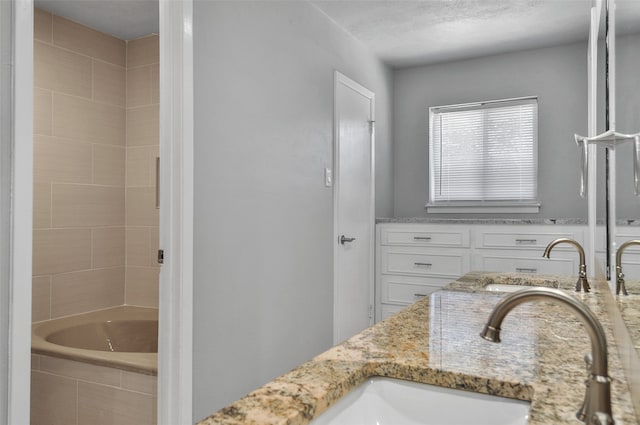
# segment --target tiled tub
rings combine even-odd
[[[31,425],[130,424],[156,424],[157,348],[157,309],[123,306],[90,313],[42,322],[34,323],[32,330]],[[131,329],[143,330],[139,336],[127,332]],[[51,342],[52,340],[74,346],[65,346]],[[89,338],[78,338],[84,331]],[[126,352],[115,352],[110,349],[122,349]],[[80,348],[84,340],[89,347]],[[146,352],[130,352],[131,348]],[[100,339],[104,342],[100,348]]]

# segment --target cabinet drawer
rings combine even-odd
[[[625,259],[627,256],[623,256],[622,265],[622,270],[626,280],[631,281],[640,281],[640,258],[636,257],[637,258]]]
[[[550,229],[532,229],[528,230],[521,227],[518,229],[491,229],[487,228],[476,231],[476,247],[483,248],[538,249],[542,253],[548,244],[554,240],[560,238],[570,238],[582,243],[583,237],[583,231],[580,229],[565,230],[561,229],[556,230]],[[567,244],[562,244],[555,247],[553,251],[560,250],[575,250],[575,248]]]
[[[617,248],[623,243],[630,240],[640,239],[640,228],[628,226],[620,226],[616,228],[616,235],[615,240]],[[598,225],[596,232],[596,250],[601,251],[606,251],[606,238],[605,229]],[[625,249],[623,256],[633,253],[640,254],[640,246],[631,246]]]
[[[579,266],[578,261],[571,258],[563,258],[559,257],[546,259],[535,256],[527,257],[516,257],[508,255],[494,254],[479,254],[474,257],[474,268],[478,270],[500,272],[511,272],[552,275],[567,275],[565,276],[577,275]]]
[[[431,251],[409,251],[405,250],[401,251],[397,248],[393,249],[387,249],[383,248],[381,258],[382,262],[380,271],[384,274],[401,274],[421,276],[432,276],[455,277],[461,276],[469,271],[469,255],[466,253],[442,253]]]
[[[404,276],[383,276],[381,280],[381,302],[389,304],[409,305],[439,289],[451,282],[454,278],[420,278]]]
[[[381,245],[421,246],[461,247],[469,247],[470,234],[469,229],[457,229],[453,230],[445,229],[436,229],[425,227],[414,227],[400,228],[396,227],[390,228],[381,228]]]

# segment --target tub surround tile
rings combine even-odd
[[[155,261],[159,228],[159,211],[156,207],[156,159],[159,155],[159,99],[157,95],[159,88],[158,72],[159,64],[159,36],[154,35],[127,42],[127,81],[126,140],[127,148],[126,171],[126,226],[127,230],[126,253],[126,289],[125,302],[130,305],[158,307],[159,268]]]
[[[156,409],[155,397],[131,391],[88,383],[80,381],[78,385],[78,422],[82,424],[103,425],[155,425],[157,421],[155,413]],[[119,405],[118,410],[107,408],[114,405]]]
[[[106,185],[124,187],[125,181],[126,148],[119,146],[113,146],[94,144],[92,148],[93,183],[99,185]]]
[[[125,371],[122,371],[121,382],[121,387],[127,389],[147,394],[153,395],[157,395],[157,377],[149,375],[144,375],[137,373]]]
[[[52,318],[62,317],[124,304],[124,267],[98,269],[54,275],[52,281],[51,312]]]
[[[151,65],[151,103],[156,104],[160,103],[160,95],[159,91],[160,87],[159,80],[159,64]]]
[[[78,270],[85,270],[91,268],[91,233],[90,229],[34,229],[33,234],[33,275],[36,276],[68,272]]]
[[[49,356],[40,356],[40,370],[44,372],[80,380],[107,385],[116,386],[120,386],[121,376],[120,370],[106,367],[100,366]]]
[[[156,199],[156,193],[155,188],[151,187],[134,188],[130,187],[126,189],[126,220],[127,226],[159,226],[159,210],[155,207]]]
[[[159,35],[150,35],[133,40],[127,41],[127,67],[129,68],[152,64],[159,63]]]
[[[31,425],[68,425],[77,423],[77,384],[75,380],[37,371],[32,371],[31,378]]]
[[[156,424],[156,377],[109,367],[105,367],[63,358],[32,354],[32,372],[39,378],[44,375],[45,380],[39,379],[32,381],[38,388],[33,387],[38,396],[43,391],[58,392],[57,383],[63,383],[62,391],[74,387],[74,398],[78,400],[73,408],[73,414],[58,422],[67,425],[78,425],[106,423],[110,425],[134,423],[139,424]],[[38,422],[31,422],[46,425],[50,424],[47,411],[40,406],[39,399],[31,404],[32,419],[38,417]],[[40,368],[43,375],[36,375]],[[75,415],[77,406],[79,415]]]
[[[136,267],[128,266],[126,276],[126,289],[125,304],[130,305],[158,308],[159,299],[158,295],[159,267]]]
[[[152,103],[152,92],[151,65],[127,69],[126,75],[127,81],[126,87],[127,89],[127,107],[145,106]]]
[[[59,93],[53,93],[53,112],[52,133],[56,136],[83,141],[123,146],[125,145],[125,118],[124,109],[120,107]]]
[[[51,318],[50,300],[51,288],[51,276],[37,276],[32,279],[32,322],[47,320]]]
[[[154,228],[144,227],[136,227],[128,226],[126,232],[126,266],[134,266],[147,267],[151,265],[150,234],[150,230]]]
[[[92,63],[91,59],[85,56],[41,42],[36,41],[34,44],[34,83],[36,87],[47,89],[85,98],[90,99],[92,95]]]
[[[51,184],[49,183],[34,182],[33,203],[33,228],[51,228]]]
[[[33,354],[31,356],[31,369],[34,370],[39,370],[40,364],[40,360],[41,356]]]
[[[52,184],[52,222],[54,227],[82,227],[115,226],[124,225],[124,188],[104,186],[67,184]]]
[[[56,15],[53,15],[53,28],[52,37],[54,45],[62,47],[90,57],[102,60],[120,66],[125,66],[126,48],[126,44],[124,41]]]
[[[155,35],[131,41],[131,50],[127,55],[127,42],[37,8],[34,12],[34,229],[34,281],[33,320],[38,321],[69,314],[75,314],[124,302],[127,255],[126,234],[126,177],[143,191],[130,194],[143,196],[143,201],[129,199],[134,211],[129,216],[132,225],[143,222],[146,234],[142,258],[131,250],[130,263],[145,267],[153,267],[150,251],[152,230],[158,232],[158,212],[155,208],[155,158],[158,154],[159,132],[159,37]],[[132,298],[143,304],[157,304],[157,283],[153,289],[147,280],[131,284]],[[127,159],[127,135],[134,146],[129,165]],[[105,276],[115,269],[119,277],[108,285]],[[134,270],[130,275],[152,276],[153,270],[143,272]],[[89,278],[83,285],[77,276]],[[142,292],[143,288],[150,288],[148,295]],[[127,107],[132,108],[127,122]]]
[[[36,135],[34,138],[34,181],[37,182],[77,183],[82,184],[88,184],[92,182],[92,147],[89,143],[80,142],[48,136]]]
[[[38,8],[34,8],[34,39],[45,42],[50,43],[52,42],[52,17],[51,13],[50,13]]]
[[[52,135],[52,93],[48,90],[40,89],[36,87],[34,90],[34,134],[47,135]]]
[[[160,247],[159,246],[159,229],[153,229],[150,233],[150,243],[151,265],[158,267],[157,260],[157,253]]]
[[[93,60],[93,100],[106,103],[121,107],[125,107],[126,95],[126,72],[124,67],[104,62],[97,60]]]
[[[590,349],[589,339],[578,319],[569,310],[547,303],[527,303],[514,309],[504,321],[501,345],[482,340],[478,335],[495,304],[504,294],[491,293],[480,289],[490,280],[494,283],[518,283],[515,275],[472,273],[452,284],[454,290],[441,290],[323,353],[199,422],[200,425],[225,424],[305,424],[353,388],[371,376],[386,376],[532,401],[528,425],[572,425],[576,423],[575,413],[583,401],[585,373],[583,357]],[[609,366],[612,379],[612,397],[614,417],[617,423],[638,424],[613,338],[611,326],[602,299],[600,282],[592,282],[593,292],[589,294],[573,294],[587,304],[599,318],[606,331],[609,344]],[[572,287],[576,278],[548,277],[537,282],[547,286]]]
[[[96,228],[92,229],[92,268],[103,268],[123,266],[125,259],[125,230],[124,226],[116,227]]]
[[[159,104],[126,109],[126,115],[127,127],[126,132],[127,146],[159,145]]]
[[[141,147],[129,147],[127,150],[127,158],[126,187],[151,187],[155,188],[156,182],[156,160],[159,156],[159,146],[145,146]]]

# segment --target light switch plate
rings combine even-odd
[[[325,168],[324,172],[325,182],[325,186],[328,187],[332,187],[333,180],[332,175],[332,169],[330,168]]]

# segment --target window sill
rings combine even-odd
[[[516,214],[539,213],[540,205],[539,203],[529,203],[525,204],[517,203],[493,203],[489,204],[483,203],[457,203],[453,204],[430,204],[424,205],[428,213],[485,213],[489,214],[502,213],[512,213]]]

